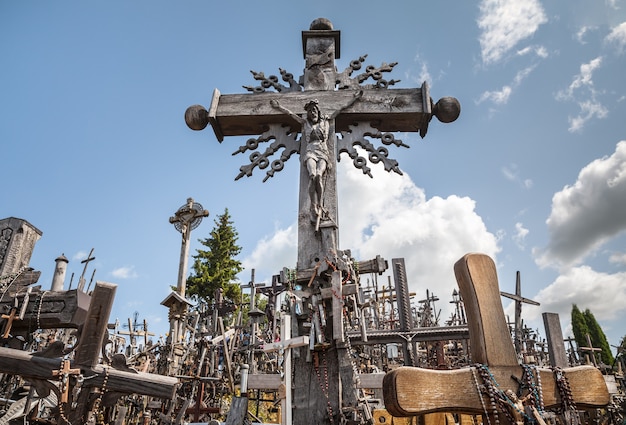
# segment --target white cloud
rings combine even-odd
[[[405,74],[405,79],[413,82],[419,85],[426,81],[432,87],[434,80],[429,71],[427,62],[421,58],[417,53],[413,61],[419,65],[419,71],[416,77],[413,74],[413,70],[411,67]]]
[[[591,88],[593,87],[593,72],[601,66],[602,62],[602,57],[600,56],[590,61],[589,63],[585,63],[580,66],[580,73],[574,76],[573,80],[566,90],[559,91],[557,94],[557,100],[570,100],[574,99],[577,90],[584,87]]]
[[[345,182],[339,189],[340,214],[344,216],[340,223],[340,238],[342,247],[351,249],[362,259],[370,259],[379,254],[388,260],[395,258],[404,258],[411,291],[424,295],[427,288],[436,288],[436,295],[447,298],[456,286],[453,269],[454,263],[468,252],[481,252],[494,258],[500,249],[497,244],[496,236],[488,231],[480,216],[475,211],[475,202],[469,198],[452,195],[446,198],[436,197],[427,199],[423,190],[415,185],[407,174],[401,176],[384,172],[380,167],[373,167],[374,179],[366,178],[349,164],[340,168],[339,181]],[[447,304],[442,315],[442,320],[446,320],[449,312]]]
[[[135,270],[133,266],[124,266],[115,269],[111,272],[111,276],[117,279],[133,279],[138,277],[138,275]]]
[[[537,57],[544,59],[548,57],[549,55],[547,49],[543,46],[527,46],[517,51],[516,54],[519,56],[523,56],[534,53]]]
[[[86,251],[82,251],[82,250],[77,252],[72,256],[72,260],[75,261],[82,261],[88,257],[88,253]]]
[[[598,272],[587,266],[581,266],[572,268],[561,274],[549,285],[540,291],[533,299],[541,304],[540,306],[524,306],[524,315],[529,320],[537,320],[543,312],[550,312],[559,314],[564,329],[570,327],[571,309],[574,303],[583,311],[588,308],[602,324],[605,331],[613,327],[620,326],[619,315],[626,311],[626,273],[609,274]]]
[[[521,41],[532,36],[537,30],[540,25],[547,22],[547,18],[539,1],[535,0],[482,0],[480,7],[480,16],[477,24],[482,31],[480,37],[481,52],[484,64],[491,64],[499,61]]]
[[[533,185],[532,179],[521,179],[519,175],[518,164],[511,164],[508,166],[502,166],[501,170],[505,178],[513,182],[519,183],[522,187],[526,189],[530,189]]]
[[[508,85],[504,85],[500,90],[494,91],[485,91],[481,96],[477,102],[478,105],[484,101],[488,100],[496,104],[506,104],[512,92],[512,87]]]
[[[582,26],[576,34],[576,38],[580,44],[586,44],[585,37],[586,34],[593,30],[597,30],[597,27],[593,26]]]
[[[588,121],[595,117],[600,119],[605,118],[608,114],[608,110],[600,102],[595,99],[590,99],[585,101],[579,102],[580,114],[574,117],[568,117],[569,126],[568,131],[573,132],[580,132]]]
[[[623,22],[612,29],[608,36],[605,39],[606,42],[613,44],[617,46],[619,52],[622,53],[626,45],[626,22]]]
[[[524,244],[526,236],[528,235],[529,231],[527,228],[524,228],[522,223],[518,222],[515,225],[515,233],[512,238],[513,238],[513,240],[519,248],[523,250],[525,248],[525,244]]]
[[[616,253],[618,252],[611,254],[609,258],[609,262],[612,263],[622,265],[626,265],[626,253]]]
[[[480,216],[476,214],[474,201],[466,197],[450,196],[446,198],[436,197],[427,200],[424,191],[413,183],[408,175],[400,175],[385,172],[380,166],[372,165],[373,180],[353,167],[349,160],[338,163],[339,229],[341,249],[350,249],[357,260],[368,260],[380,255],[390,262],[392,258],[404,258],[411,290],[423,296],[427,288],[437,288],[437,295],[448,297],[456,286],[453,269],[454,263],[468,252],[482,252],[494,258],[499,251],[496,236],[488,231]],[[296,259],[296,224],[286,229],[280,229],[259,243],[251,256],[244,260],[244,266],[257,269],[257,276],[275,274],[284,266],[293,267]],[[447,319],[448,310],[443,311],[442,320]]]
[[[495,91],[485,91],[476,103],[476,104],[480,104],[484,101],[488,100],[496,104],[506,104],[508,101],[514,89],[516,89],[529,74],[535,69],[536,65],[532,65],[518,72],[515,76],[512,83],[508,85],[503,86],[502,89]]]
[[[277,274],[284,267],[293,269],[296,265],[297,257],[297,225],[293,224],[285,229],[276,229],[275,233],[264,238],[258,242],[250,256],[241,261],[245,271],[249,275],[251,269],[255,269],[256,278],[263,280],[269,283],[272,275]],[[248,281],[242,277],[242,281]],[[256,273],[257,269],[261,274]]]
[[[556,99],[562,101],[573,101],[577,102],[581,112],[576,116],[568,118],[570,132],[576,132],[581,131],[585,124],[594,117],[602,119],[608,115],[608,111],[604,105],[598,100],[598,93],[594,87],[593,76],[594,71],[600,68],[602,64],[602,57],[597,57],[589,62],[581,65],[579,74],[575,75],[571,83],[567,89],[559,91],[556,95]]]
[[[626,141],[622,141],[617,144],[615,152],[610,156],[595,160],[582,169],[577,180],[573,185],[565,187],[553,196],[551,213],[546,222],[551,237],[545,251],[535,250],[536,260],[540,266],[571,266],[579,263],[587,256],[608,241],[626,229],[626,158]]]

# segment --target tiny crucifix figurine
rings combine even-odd
[[[309,194],[311,202],[312,215],[315,219],[317,232],[322,217],[329,221],[328,211],[324,209],[323,200],[326,172],[327,168],[333,166],[334,160],[329,147],[330,123],[346,108],[351,107],[364,93],[360,89],[348,103],[328,116],[321,113],[318,100],[314,99],[305,104],[306,119],[279,104],[279,101],[274,99],[270,101],[271,106],[287,114],[300,123],[304,155],[302,161],[308,171],[309,179]]]
[[[70,375],[77,375],[81,374],[81,368],[71,368],[71,363],[69,359],[65,359],[61,361],[61,365],[60,370],[52,371],[52,375],[59,378],[61,382],[61,403],[67,403],[69,399],[69,387],[70,389],[69,379]]]

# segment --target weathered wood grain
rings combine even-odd
[[[280,111],[270,105],[270,100],[279,100],[283,106],[297,113],[304,114],[304,105],[312,99],[318,99],[322,113],[339,109],[355,96],[353,90],[328,91],[324,90],[309,90],[302,92],[246,94],[221,94],[216,90],[209,111],[209,120],[219,141],[223,141],[224,136],[257,135],[264,133],[268,124],[276,123],[289,125],[294,129],[299,129],[300,125]],[[349,130],[348,126],[357,121],[378,123],[377,128],[383,132],[418,132],[425,114],[430,114],[430,100],[424,102],[421,88],[405,89],[365,90],[363,96],[353,105],[345,109],[336,119],[335,127],[338,132]],[[426,111],[423,105],[427,105]]]
[[[455,264],[454,269],[466,310],[469,325],[471,358],[474,362],[487,365],[501,391],[510,390],[517,391],[519,381],[522,377],[523,369],[519,364],[507,326],[501,302],[495,265],[492,259],[483,254],[467,254]],[[438,412],[458,412],[470,414],[480,414],[489,403],[487,399],[482,401],[478,386],[483,384],[481,377],[474,367],[455,370],[433,370],[409,367],[402,367],[388,373],[383,380],[383,390],[386,409],[394,416],[406,416]],[[609,401],[609,394],[601,372],[592,366],[580,366],[562,369],[572,390],[573,401],[581,408],[605,406]],[[558,406],[561,400],[552,369],[539,368],[544,403],[547,408]]]
[[[383,387],[385,407],[393,416],[406,416],[436,412],[445,412],[450,411],[471,414],[483,414],[483,407],[471,368],[444,371],[407,367],[401,367],[387,374],[383,379]],[[597,369],[591,366],[580,366],[563,369],[571,387],[574,399],[579,408],[594,408],[604,406],[609,402],[608,391],[602,375]],[[561,402],[551,369],[540,368],[543,397],[546,408],[557,407]],[[511,379],[512,375],[520,378],[522,373],[521,366],[499,367],[490,369],[502,390],[509,389],[517,390],[517,383]],[[483,384],[479,374],[475,371],[478,384]],[[485,396],[485,403],[490,403]]]
[[[107,390],[128,394],[136,393],[154,397],[170,399],[173,395],[178,382],[176,378],[140,372],[136,373],[118,370],[106,366],[108,377]],[[8,348],[0,347],[0,372],[21,376],[26,379],[36,379],[57,380],[53,373],[61,368],[61,358],[50,358],[35,356],[23,351]],[[102,385],[105,377],[105,366],[98,365],[92,370],[81,368],[84,375],[89,378],[84,381],[84,387],[98,387]],[[72,362],[71,367],[78,368],[77,362]]]

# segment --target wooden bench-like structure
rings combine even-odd
[[[480,254],[467,254],[455,264],[454,270],[465,305],[469,325],[471,357],[476,366],[454,370],[433,370],[411,367],[402,367],[386,374],[383,380],[383,390],[386,409],[394,416],[401,417],[440,412],[454,412],[479,415],[492,415],[494,406],[486,390],[490,385],[497,386],[499,395],[511,390],[517,393],[523,380],[524,367],[519,364],[505,319],[501,302],[495,265],[490,257]],[[584,409],[605,407],[609,402],[609,395],[602,373],[593,366],[580,366],[560,369],[534,368],[536,389],[541,392],[542,409],[560,408],[564,403]],[[484,382],[483,375],[487,370],[491,377],[491,383]],[[563,398],[567,385],[571,392]]]

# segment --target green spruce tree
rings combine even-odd
[[[585,317],[576,304],[573,304],[571,314],[571,321],[572,329],[576,343],[578,347],[585,347],[587,344],[586,335],[590,333],[586,323]]]
[[[601,358],[603,363],[609,365],[613,364],[614,359],[606,336],[594,316],[589,309],[586,309],[584,313],[583,313],[593,347],[601,349]]]
[[[241,251],[241,247],[237,245],[238,235],[230,216],[227,207],[223,214],[218,216],[215,220],[215,226],[208,238],[198,240],[207,250],[198,249],[194,256],[193,273],[187,280],[187,293],[192,299],[201,300],[209,304],[213,303],[217,289],[222,289],[225,302],[239,303],[241,299],[241,289],[236,277],[243,269],[241,262],[235,258]]]

